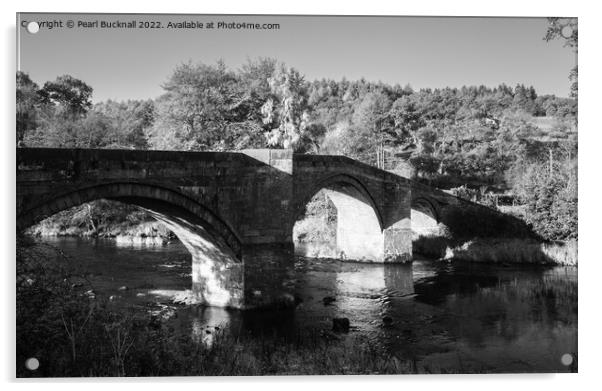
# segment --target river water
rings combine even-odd
[[[274,313],[266,312],[244,312],[214,308],[174,304],[172,299],[191,287],[190,255],[178,241],[162,246],[136,246],[105,239],[54,238],[40,240],[60,249],[85,273],[96,295],[105,295],[118,305],[162,315],[182,332],[192,333],[207,342],[212,335],[205,331],[216,327],[254,334],[261,338],[262,333],[285,333],[306,327],[331,330],[333,317],[346,317],[350,319],[351,331],[342,339],[360,336],[385,347],[399,357],[414,361],[435,371],[446,370],[458,372],[566,372],[576,370],[577,346],[577,269],[564,267],[498,266],[474,263],[470,264],[415,260],[412,265],[393,265],[348,263],[307,258],[296,258],[296,293],[303,301],[295,311]],[[570,353],[574,363],[566,366],[560,358]]]

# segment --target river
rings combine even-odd
[[[469,264],[415,260],[412,265],[390,265],[351,263],[305,258],[296,258],[296,294],[303,300],[294,312],[246,312],[206,307],[174,304],[172,298],[190,288],[190,255],[178,241],[162,246],[136,246],[105,239],[50,238],[37,240],[59,248],[84,272],[96,295],[105,295],[118,305],[163,316],[176,330],[193,334],[210,343],[210,330],[228,328],[234,331],[251,333],[261,338],[262,333],[285,333],[308,326],[330,331],[333,317],[348,317],[351,323],[350,333],[342,336],[343,340],[361,336],[385,347],[400,357],[418,362],[424,367],[463,372],[566,372],[576,370],[577,346],[577,267],[500,266],[475,263]],[[574,359],[571,365],[562,362],[561,357],[570,353]],[[330,303],[325,303],[323,298],[332,298]]]

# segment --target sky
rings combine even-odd
[[[539,95],[552,94],[565,97],[569,94],[568,73],[575,63],[575,54],[559,40],[547,42],[543,40],[547,25],[546,18],[509,18],[393,17],[277,16],[161,15],[61,14],[22,14],[17,14],[17,66],[41,86],[61,75],[68,74],[80,79],[93,87],[93,101],[155,98],[163,93],[161,86],[179,64],[190,61],[212,64],[221,58],[231,69],[238,69],[248,58],[273,57],[299,70],[309,80],[325,78],[354,80],[362,78],[373,81],[412,86],[415,90],[425,88],[460,87],[464,85],[484,85],[493,87],[503,83],[514,86],[518,83],[534,86]],[[111,21],[161,22],[161,29],[91,28],[78,27],[78,22]],[[281,27],[273,30],[209,29],[207,23],[227,22],[276,23]],[[166,28],[169,21],[174,22],[191,21],[204,23],[203,29],[180,29]],[[62,27],[47,28],[42,22],[39,32],[31,35],[23,25],[30,21],[55,23],[62,22]],[[75,27],[67,28],[67,21],[74,21]]]

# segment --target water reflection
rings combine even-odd
[[[362,297],[367,297],[371,298],[378,297],[386,298],[399,297],[414,293],[412,270],[411,265],[379,265],[343,264],[337,275],[337,281],[336,289],[338,294],[343,296]]]
[[[414,294],[414,287],[412,269],[412,265],[342,264],[336,276],[336,291],[332,293],[337,297],[335,316],[340,317],[347,317],[355,320],[354,325],[357,329],[368,330],[372,329],[376,326],[380,326],[383,319],[394,315],[394,302],[405,299]],[[358,313],[363,315],[358,317]]]
[[[188,317],[184,317],[184,324],[180,323],[180,327],[187,328],[189,323],[194,341],[203,343],[209,347],[213,344],[216,334],[230,325],[230,313],[225,309],[214,307],[202,307],[198,306],[190,310]]]
[[[169,241],[161,237],[149,237],[151,236],[143,237],[117,236],[114,240],[116,247],[121,248],[130,248],[145,249],[155,247],[161,248],[169,243]]]
[[[562,365],[560,359],[564,353],[577,354],[577,273],[575,268],[506,267],[477,264],[456,264],[416,261],[410,265],[345,263],[337,261],[298,257],[295,264],[294,281],[295,293],[302,301],[295,311],[282,312],[254,311],[242,312],[210,307],[171,305],[175,313],[169,321],[183,332],[192,334],[199,343],[212,344],[216,334],[223,329],[258,337],[275,334],[289,336],[302,329],[331,330],[333,317],[348,317],[351,323],[351,333],[341,336],[343,342],[358,337],[369,338],[399,358],[416,360],[423,367],[433,371],[472,372],[490,371],[501,372],[566,371],[572,369]],[[116,305],[128,306],[146,301],[170,305],[170,295],[190,288],[190,254],[178,243],[159,248],[139,249],[116,248],[115,244],[77,240],[58,241],[53,242],[89,271],[90,279],[99,295],[119,295]],[[130,287],[126,292],[118,289],[123,285]]]

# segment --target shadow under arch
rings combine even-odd
[[[367,188],[357,179],[345,174],[336,174],[323,178],[297,198],[296,206],[293,215],[292,230],[295,231],[296,223],[305,215],[306,207],[315,196],[322,190],[336,208],[336,237],[332,257],[342,259],[358,261],[383,262],[384,257],[384,240],[382,215]]]
[[[200,203],[173,189],[157,185],[132,182],[113,182],[76,188],[62,193],[42,198],[32,207],[18,214],[17,219],[17,230],[21,231],[54,214],[66,209],[99,199],[113,200],[133,205],[147,212],[157,220],[166,225],[178,238],[192,255],[192,300],[199,303],[225,307],[243,307],[243,270],[241,252],[241,242],[238,236],[227,224],[208,208]]]

